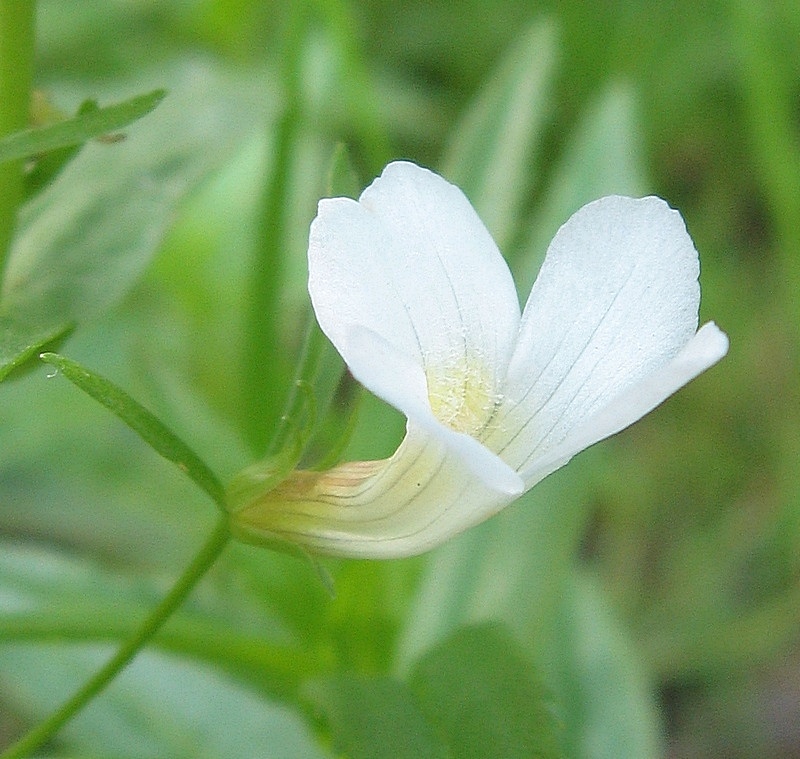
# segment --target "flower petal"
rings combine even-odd
[[[519,323],[519,305],[511,276],[505,263],[485,227],[461,191],[433,173],[407,162],[390,163],[379,178],[365,190],[358,202],[343,198],[322,200],[309,236],[309,290],[319,324],[350,366],[348,336],[354,327],[366,328],[380,335],[394,350],[422,368],[429,383],[464,386],[477,365],[481,384],[488,393],[496,391],[505,374]],[[369,389],[386,398],[395,395],[395,386],[405,380],[385,372],[363,380]]]
[[[246,507],[231,514],[232,527],[238,538],[251,542],[289,541],[316,553],[357,558],[392,558],[415,555],[434,548],[449,538],[486,519],[512,501],[515,497],[490,490],[466,468],[462,460],[424,430],[410,423],[408,434],[395,454],[387,460],[345,463],[325,472],[297,471],[287,480]]]
[[[712,322],[705,324],[681,351],[664,366],[630,386],[607,405],[574,430],[558,445],[541,458],[532,461],[522,473],[526,486],[530,488],[556,469],[567,463],[572,456],[599,441],[617,433],[640,419],[682,387],[714,364],[726,355],[729,344],[728,337]]]
[[[484,441],[518,471],[525,470],[558,446],[612,400],[671,361],[695,334],[699,302],[698,256],[680,215],[659,198],[634,199],[612,195],[584,206],[565,223],[553,239],[523,314],[519,341],[510,365],[505,391],[505,403],[495,424],[496,431]]]

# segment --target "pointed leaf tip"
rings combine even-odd
[[[218,479],[197,454],[150,411],[136,401],[120,388],[105,378],[74,361],[56,353],[46,352],[39,355],[42,361],[55,367],[69,380],[88,395],[103,405],[135,432],[161,456],[174,464],[212,498],[221,509],[225,507],[225,491]]]

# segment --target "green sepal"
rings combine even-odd
[[[315,390],[320,400],[320,414],[311,437],[306,445],[302,461],[303,466],[317,470],[329,469],[339,461],[355,430],[362,396],[362,387],[349,372],[340,356],[323,334],[314,319],[311,328],[309,343],[317,353],[316,365]],[[355,199],[360,195],[361,184],[347,148],[340,142],[335,148],[331,158],[326,191],[329,197],[347,197]]]
[[[226,489],[226,509],[234,514],[273,490],[290,475],[299,462],[303,447],[303,435],[294,435],[292,440],[276,453],[247,467],[235,475]]]

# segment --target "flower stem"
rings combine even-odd
[[[169,592],[132,637],[118,649],[117,653],[100,669],[53,714],[34,728],[0,755],[0,759],[19,759],[29,754],[55,735],[61,727],[65,724],[106,687],[125,667],[159,630],[217,559],[227,544],[230,536],[227,518],[223,517],[209,538]]]
[[[33,72],[33,60],[35,32],[35,0],[0,0],[0,138],[27,126],[29,119],[30,95]],[[0,266],[0,281],[4,270],[14,232],[17,210],[23,195],[23,163],[19,160],[0,164]]]

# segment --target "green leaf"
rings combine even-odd
[[[336,750],[350,759],[447,759],[452,756],[421,712],[406,684],[386,677],[371,677],[351,675],[339,675],[313,681],[305,688],[305,694],[316,708],[325,716]]]
[[[55,332],[93,317],[123,297],[155,253],[172,218],[175,206],[263,120],[263,105],[251,105],[249,86],[243,87],[209,69],[193,67],[171,83],[172,96],[151,117],[134,126],[123,141],[112,144],[89,143],[47,187],[20,210],[18,230],[0,286],[0,317],[19,325],[37,325],[28,333],[23,330],[14,342],[23,342],[21,352],[3,356],[5,364],[22,362],[24,349],[35,342],[40,331]]]
[[[646,674],[623,630],[614,619],[597,585],[576,574],[574,559],[590,499],[592,481],[589,474],[582,482],[569,470],[549,477],[516,504],[438,550],[426,568],[419,597],[407,615],[408,628],[399,648],[404,669],[414,668],[413,661],[439,640],[458,634],[458,627],[488,619],[504,623],[525,647],[557,705],[562,724],[563,745],[566,755],[591,759],[658,757],[658,721]],[[590,472],[593,464],[585,461],[581,472]]]
[[[159,89],[149,93],[132,98],[114,105],[101,108],[83,106],[76,117],[45,126],[28,129],[16,132],[0,140],[0,163],[36,155],[60,148],[77,145],[126,126],[148,114],[161,102],[166,94],[164,90]]]
[[[555,26],[548,20],[538,22],[523,34],[504,56],[496,72],[454,131],[442,162],[442,173],[462,189],[470,199],[500,248],[504,249],[516,232],[522,207],[532,186],[532,157],[549,109],[549,97],[557,56],[557,38]]]
[[[225,501],[224,489],[216,477],[199,457],[155,416],[110,381],[67,358],[54,353],[45,353],[40,357],[43,361],[54,366],[78,387],[107,408],[132,429],[161,456],[173,463],[211,497],[218,506],[224,509]]]
[[[646,193],[648,185],[645,168],[642,139],[643,130],[638,119],[636,98],[633,88],[621,82],[607,88],[582,116],[543,194],[541,204],[531,220],[529,237],[515,261],[515,278],[520,292],[527,293],[535,279],[550,241],[560,226],[576,211],[585,204],[600,197],[611,194],[638,196]]]
[[[0,381],[6,378],[10,373],[26,364],[29,360],[37,355],[47,346],[51,345],[60,338],[64,337],[70,330],[69,325],[54,323],[44,327],[20,323],[10,318],[0,316]]]
[[[491,620],[503,623],[524,646],[559,707],[563,721],[570,726],[580,722],[579,706],[569,698],[564,680],[571,667],[570,648],[565,643],[561,622],[564,599],[571,576],[575,553],[584,532],[591,492],[589,452],[583,454],[584,466],[570,467],[549,477],[495,517],[457,537],[429,555],[415,598],[405,619],[406,626],[400,638],[398,658],[403,671],[407,671],[421,655],[465,626]]]
[[[414,667],[408,684],[386,677],[339,675],[314,680],[305,688],[305,695],[324,716],[336,749],[351,759],[440,759],[486,759],[491,756],[506,759],[555,759],[561,756],[557,743],[557,723],[550,709],[550,703],[530,664],[507,633],[497,624],[460,629],[449,639],[424,655]]]
[[[552,703],[532,666],[511,636],[498,624],[485,624],[461,629],[421,658],[411,671],[410,686],[427,718],[446,739],[452,757],[459,759],[484,759],[489,756],[506,759],[555,759],[562,756],[559,746],[559,724],[552,710]]]

